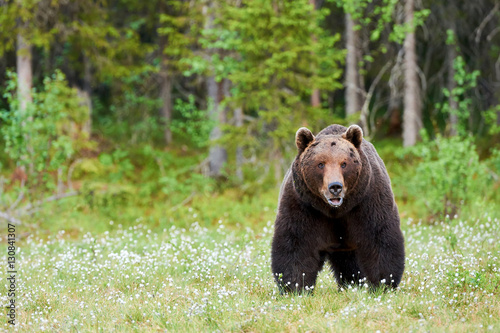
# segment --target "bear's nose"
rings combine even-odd
[[[340,182],[333,182],[328,185],[329,192],[337,196],[341,193],[343,186]]]

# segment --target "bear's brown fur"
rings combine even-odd
[[[299,129],[296,135],[297,155],[282,184],[272,246],[272,270],[281,292],[309,290],[314,287],[317,275],[326,260],[330,263],[340,288],[352,283],[366,283],[374,288],[382,284],[396,288],[400,281],[404,270],[404,241],[400,226],[399,215],[385,166],[372,144],[364,140],[361,128],[355,125],[348,128],[338,125],[331,125],[320,132],[316,137],[306,128]]]

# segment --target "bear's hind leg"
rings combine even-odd
[[[333,252],[328,255],[328,259],[333,271],[337,282],[340,288],[346,288],[348,285],[357,286],[364,282],[363,281],[365,276],[362,274],[357,262],[356,256],[354,251],[341,251],[339,252]]]

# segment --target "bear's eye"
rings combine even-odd
[[[319,163],[318,166],[318,168],[323,169],[324,167],[324,163]]]
[[[341,168],[345,168],[346,167],[346,163],[345,162],[341,164]]]

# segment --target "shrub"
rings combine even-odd
[[[9,110],[0,110],[0,118],[3,122],[0,133],[5,144],[5,151],[8,160],[27,172],[27,185],[32,193],[48,189],[53,189],[55,185],[53,174],[66,169],[79,146],[87,139],[87,134],[81,129],[88,118],[88,114],[80,102],[75,89],[69,87],[62,72],[57,71],[50,77],[46,77],[43,82],[43,89],[40,91],[32,90],[32,102],[27,104],[25,110],[21,109],[16,95],[17,83],[17,76],[13,73],[8,73],[9,78],[4,96],[9,104]]]
[[[187,102],[185,102],[180,99],[176,99],[174,107],[174,110],[180,117],[173,119],[170,125],[172,132],[184,140],[190,143],[195,147],[200,148],[206,147],[209,142],[209,137],[215,123],[214,119],[211,119],[207,110],[200,110],[195,104],[194,96],[190,95]]]
[[[407,179],[398,179],[398,183],[406,183],[407,200],[413,200],[418,206],[419,211],[436,218],[447,216],[453,217],[460,212],[464,206],[471,207],[480,204],[487,199],[491,176],[485,164],[479,160],[475,145],[470,137],[462,138],[457,136],[448,138],[438,137],[432,141],[427,140],[417,146],[405,149],[401,157],[406,158],[412,155],[420,160],[415,169],[414,174]],[[403,173],[398,177],[405,177]]]

